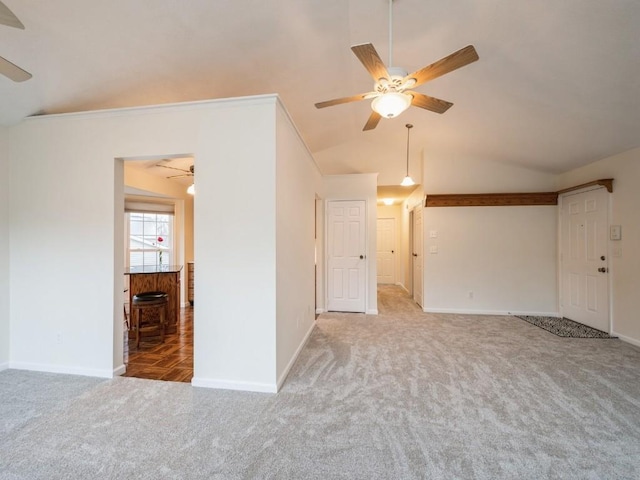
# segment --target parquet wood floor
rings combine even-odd
[[[181,308],[180,319],[176,333],[165,335],[164,343],[160,344],[160,337],[148,337],[141,340],[139,350],[132,339],[130,344],[126,330],[124,337],[124,362],[126,366],[126,373],[122,376],[159,380],[183,382],[190,382],[193,375],[193,307]]]

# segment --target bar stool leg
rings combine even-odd
[[[136,348],[139,349],[140,341],[140,329],[142,312],[143,308],[137,308],[135,324],[136,332]]]
[[[160,310],[161,333],[161,343],[164,343],[165,331],[166,311],[166,306],[162,306],[164,307]]]

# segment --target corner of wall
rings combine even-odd
[[[0,177],[0,371],[8,368],[10,356],[10,319],[9,296],[10,282],[9,273],[10,251],[9,236],[10,238],[9,215],[10,189],[10,175],[7,174],[10,170],[8,151],[8,141],[6,133],[7,129],[0,126],[0,171],[5,172]]]

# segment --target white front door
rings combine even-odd
[[[377,283],[384,284],[395,284],[395,218],[377,218]]]
[[[412,230],[413,234],[413,240],[412,244],[413,250],[412,254],[413,274],[413,298],[416,303],[422,307],[423,305],[423,233],[422,204],[413,209],[413,226]]]
[[[608,205],[609,193],[603,188],[581,193],[564,195],[561,200],[561,312],[564,317],[606,332],[610,332],[609,313],[607,241],[608,221]]]
[[[327,233],[328,269],[327,288],[328,286],[327,310],[332,311],[357,312],[365,313],[366,269],[366,210],[364,201],[328,201],[328,220]]]

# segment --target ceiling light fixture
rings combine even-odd
[[[409,137],[410,129],[414,127],[413,126],[412,124],[406,124],[407,132],[407,146],[406,169],[406,175],[404,179],[402,181],[400,185],[403,186],[411,186],[415,185],[415,183],[411,177],[409,175]]]
[[[393,205],[394,201],[394,199],[390,198],[386,198],[382,200],[384,204],[384,205],[389,206]]]
[[[195,188],[193,182],[187,189],[187,193],[191,195],[194,195],[195,193]]]
[[[392,118],[396,117],[407,109],[408,109],[411,104],[413,98],[410,94],[399,92],[391,91],[389,92],[377,97],[372,101],[371,106],[372,109],[383,117],[388,118]]]

